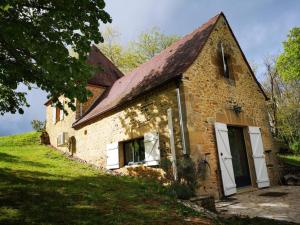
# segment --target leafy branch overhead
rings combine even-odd
[[[104,42],[99,29],[100,22],[106,23],[111,21],[109,14],[104,10],[105,4],[103,0],[50,1],[26,0],[2,0],[0,4],[0,90],[0,113],[3,114],[7,112],[15,113],[16,112],[23,113],[23,107],[28,105],[26,98],[26,92],[19,91],[18,86],[22,83],[26,85],[30,91],[34,85],[49,93],[48,97],[56,101],[60,95],[64,95],[70,99],[69,106],[74,109],[74,103],[76,98],[80,101],[85,101],[90,94],[85,88],[88,80],[92,76],[94,68],[86,64],[86,59],[89,52],[91,43],[95,43]],[[78,54],[78,58],[69,56],[68,48],[72,48]]]

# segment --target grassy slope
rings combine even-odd
[[[56,151],[48,147],[37,144],[39,139],[37,133],[32,132],[20,135],[0,137],[0,224],[11,225],[37,224],[41,225],[60,224],[74,225],[78,224],[85,225],[90,224],[94,225],[101,224],[171,224],[207,224],[212,222],[191,211],[177,204],[175,200],[167,194],[166,190],[156,183],[128,177],[116,177],[102,174],[98,171],[80,163],[69,160]],[[255,218],[251,219],[234,217],[226,220],[222,219],[223,223],[227,225],[237,224],[242,225],[259,225],[270,224],[285,225],[291,223],[277,222],[272,220]]]
[[[195,213],[177,204],[175,200],[165,194],[165,190],[156,183],[134,178],[109,176],[87,166],[67,159],[58,152],[50,148],[37,144],[38,138],[37,133],[28,133],[23,135],[0,137],[0,224],[106,224],[186,224],[185,218],[196,214]]]

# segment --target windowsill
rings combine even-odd
[[[147,164],[144,162],[136,162],[138,163],[133,163],[129,165],[125,165],[124,167],[134,167],[143,166],[141,165],[145,166]]]
[[[160,166],[156,164],[155,165],[147,163],[148,162],[144,162],[142,163],[138,163],[130,165],[125,165],[122,167],[129,168],[135,168],[140,166],[155,167]]]
[[[223,79],[228,85],[235,86],[235,80],[231,78],[227,78],[223,76]]]

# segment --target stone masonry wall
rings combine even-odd
[[[51,104],[47,105],[46,110],[46,129],[49,135],[51,145],[59,149],[64,151],[68,151],[68,150],[67,146],[57,146],[57,136],[63,132],[67,132],[69,137],[74,136],[76,132],[72,127],[72,125],[78,118],[79,120],[80,112],[79,102],[76,102],[76,110],[75,112],[70,109],[66,104],[64,104],[68,113],[68,115],[64,115],[63,119],[54,123],[53,124],[52,117],[52,109]],[[94,94],[90,97],[87,102],[83,103],[83,114],[88,108],[95,100],[98,97],[104,92],[104,88],[99,87],[90,85],[86,87]],[[63,97],[65,96],[61,96],[59,99],[60,102],[66,101],[68,100]]]
[[[245,139],[248,155],[252,156],[246,126],[257,126],[261,128],[264,150],[272,150],[270,157],[266,157],[267,165],[273,164],[274,168],[269,167],[269,176],[273,185],[277,181],[276,174],[277,169],[274,155],[276,151],[270,131],[266,109],[266,101],[250,72],[235,41],[228,28],[225,19],[221,17],[199,56],[188,70],[184,73],[183,80],[183,93],[186,104],[186,111],[188,135],[190,143],[190,149],[192,158],[196,161],[207,157],[210,166],[207,170],[204,178],[199,179],[200,186],[198,190],[198,194],[214,194],[218,199],[222,194],[222,184],[219,166],[215,137],[214,122],[220,122],[244,127]],[[225,51],[229,56],[230,79],[223,77],[223,66],[220,51],[220,42],[222,41]],[[255,174],[253,164],[251,161],[252,157],[248,157],[253,187],[255,184]],[[236,104],[242,107],[242,112],[237,115],[231,108]]]
[[[104,88],[92,85],[89,85],[87,88],[88,90],[92,92],[93,95],[91,97],[90,96],[86,102],[82,103],[82,115],[84,114],[95,101],[100,95],[102,95],[105,90]],[[80,102],[77,102],[76,105],[76,119],[79,119],[80,117],[81,112],[80,106]]]
[[[276,150],[271,136],[266,109],[266,101],[247,66],[236,43],[227,26],[225,20],[221,17],[199,56],[188,70],[183,74],[182,83],[180,87],[183,103],[186,109],[188,144],[192,158],[195,162],[206,157],[210,165],[203,177],[199,178],[198,194],[211,194],[218,198],[222,195],[222,183],[220,175],[214,128],[214,123],[219,122],[244,127],[245,142],[248,154],[251,155],[251,148],[247,131],[247,126],[257,126],[261,128],[264,150],[272,150],[271,154],[266,157],[271,183],[275,184],[277,180],[277,171],[275,154]],[[177,156],[181,155],[182,149],[178,115],[175,83],[170,83],[166,85],[135,99],[135,100],[80,127],[75,130],[71,127],[76,118],[76,112],[70,112],[68,116],[56,124],[52,124],[52,114],[51,107],[47,106],[47,128],[50,138],[51,144],[56,147],[56,136],[63,131],[76,137],[76,149],[75,156],[101,167],[106,167],[106,147],[109,143],[126,141],[134,138],[141,137],[147,132],[158,131],[160,136],[160,146],[162,158],[170,158],[170,140],[167,122],[167,109],[171,107],[173,111],[173,119]],[[229,56],[230,79],[223,78],[222,63],[220,52],[220,41],[222,41],[225,51]],[[253,186],[255,186],[255,175],[253,163],[248,156]],[[237,115],[231,108],[236,104],[242,107],[242,112]],[[122,149],[120,149],[120,159],[122,160]],[[100,90],[95,95],[103,94]],[[59,149],[67,151],[67,147]],[[91,98],[89,104],[95,100]],[[88,104],[83,108],[87,109]]]
[[[136,138],[141,137],[147,132],[159,131],[160,148],[162,158],[170,158],[170,144],[169,133],[167,125],[167,110],[170,106],[173,110],[173,118],[176,147],[179,152],[181,148],[181,141],[180,137],[175,84],[172,83],[138,98],[124,107],[103,116],[103,118],[99,118],[82,127],[76,131],[77,148],[76,155],[81,158],[95,165],[105,167],[106,165],[106,150],[107,144],[115,142],[121,142]],[[120,149],[120,160],[122,165],[122,149]]]

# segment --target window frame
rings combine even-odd
[[[139,137],[137,138],[136,138],[126,141],[123,142],[123,150],[124,162],[124,166],[128,166],[137,165],[145,164],[146,161],[145,160],[146,155],[145,154],[144,137]],[[126,149],[126,145],[130,144],[131,143],[135,143],[133,142],[138,141],[140,148],[142,145],[142,149],[140,150],[138,150],[138,157],[142,159],[136,160],[135,159],[135,154],[132,152],[136,150],[131,149],[132,153],[131,153],[133,157],[133,161],[129,161],[127,157],[128,157],[126,153],[127,153],[128,149],[127,147]]]
[[[230,56],[225,52],[224,47],[222,41],[220,44],[221,52],[223,72],[223,77],[229,80],[233,80],[232,78],[229,63],[230,65]]]

